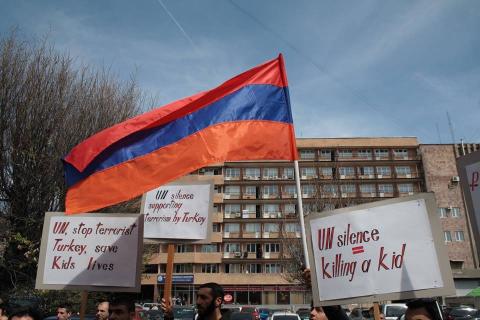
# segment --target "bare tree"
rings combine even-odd
[[[72,57],[59,53],[45,40],[35,43],[22,41],[15,32],[0,40],[0,219],[0,223],[7,225],[8,232],[4,234],[5,252],[0,257],[0,291],[5,294],[12,290],[31,289],[35,278],[36,266],[44,212],[49,211],[63,211],[66,190],[61,159],[74,146],[89,136],[105,128],[138,114],[142,106],[143,96],[132,79],[123,83],[116,81],[113,76],[104,70],[95,71],[88,67],[76,67]]]

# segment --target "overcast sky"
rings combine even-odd
[[[79,61],[96,66],[105,66],[121,78],[127,79],[134,73],[141,88],[157,98],[158,106],[214,87],[241,72],[283,53],[285,58],[297,137],[410,136],[417,136],[422,143],[448,143],[452,141],[447,119],[447,110],[452,120],[456,140],[463,138],[470,142],[480,142],[480,0],[425,1],[393,0],[363,1],[211,0],[75,0],[44,1],[0,0],[0,31],[3,37],[14,27],[18,27],[22,36],[29,37],[48,35],[58,49],[67,52]]]

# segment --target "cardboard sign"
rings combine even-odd
[[[480,253],[480,231],[480,151],[476,151],[476,152],[463,156],[457,160],[457,167],[460,177],[460,182],[464,195],[468,211],[468,216],[470,220],[477,247],[477,254]],[[451,184],[456,183],[453,176],[452,179]]]
[[[314,300],[316,305],[347,304],[354,301],[358,303],[441,295],[454,294],[452,278],[439,227],[438,219],[435,214],[435,202],[432,194],[424,194],[411,197],[384,201],[323,213],[312,214],[307,217],[310,260]]]
[[[180,181],[157,188],[144,194],[142,201],[142,212],[144,215],[144,238],[155,239],[170,240],[175,239],[175,242],[186,240],[193,241],[209,241],[211,236],[212,223],[211,222],[211,215],[213,207],[213,183],[210,181],[194,181],[193,176],[191,179]]]
[[[36,289],[65,289],[101,291],[140,291],[140,269],[143,240],[143,220],[141,215],[123,214],[96,214],[66,215],[62,213],[46,213],[44,223],[36,285]]]

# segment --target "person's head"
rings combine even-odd
[[[109,316],[109,303],[106,301],[104,301],[97,304],[96,313],[95,318],[96,316],[96,320],[107,320]]]
[[[9,317],[9,320],[39,320],[43,319],[41,314],[38,310],[28,307],[26,308],[22,308],[15,310],[12,311]]]
[[[386,318],[385,319],[385,314],[381,313],[379,315],[379,319],[381,320],[385,320]]]
[[[328,319],[322,307],[311,307],[310,316],[310,320],[328,320]]]
[[[72,312],[71,307],[70,305],[66,304],[62,304],[58,306],[56,311],[57,313],[57,320],[68,320],[70,317]]]
[[[207,283],[200,286],[197,294],[196,305],[197,303],[198,314],[203,317],[210,315],[215,312],[217,308],[219,312],[223,301],[224,293],[223,288],[219,284],[211,282],[213,283]]]
[[[407,309],[405,315],[405,320],[438,320],[442,319],[438,309],[436,301],[433,299],[417,299],[407,302]]]
[[[109,320],[133,320],[135,317],[135,306],[133,297],[127,296],[120,296],[116,297],[110,302],[108,307],[109,313]]]

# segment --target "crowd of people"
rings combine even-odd
[[[229,320],[230,316],[230,312],[222,308],[224,293],[222,286],[216,283],[207,283],[200,286],[197,293],[196,300],[197,315],[195,320]],[[96,307],[96,320],[136,320],[134,298],[130,295],[124,295],[120,294],[109,301],[100,301]],[[442,316],[434,299],[416,299],[408,302],[404,320],[442,320]],[[352,314],[349,317],[341,306],[316,306],[312,303],[310,314],[310,320],[365,320],[362,315]],[[16,309],[10,311],[7,318],[4,308],[0,308],[0,320],[43,320],[41,314],[37,309],[29,307]],[[175,301],[171,298],[167,301],[163,298],[160,305],[163,312],[163,320],[174,320],[173,307]],[[56,316],[57,320],[70,320],[73,311],[69,305],[59,305],[56,312]],[[374,311],[372,307],[370,310],[370,319],[374,319]],[[305,278],[309,281],[309,271],[305,271]],[[385,320],[385,316],[381,312],[378,319]]]

